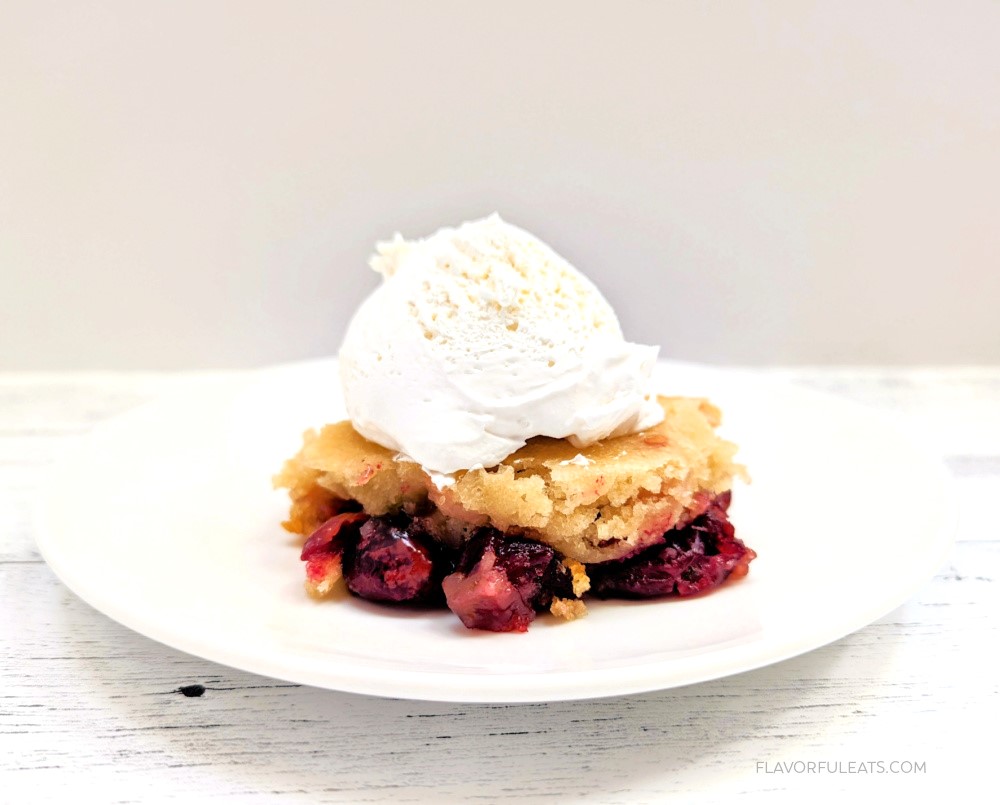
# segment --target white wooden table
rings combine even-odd
[[[767,668],[710,683],[656,693],[584,702],[529,705],[462,705],[386,700],[313,689],[239,672],[167,648],[125,629],[84,604],[56,580],[35,549],[28,507],[32,488],[68,437],[184,383],[195,387],[210,375],[0,375],[0,801],[15,803],[91,796],[96,802],[199,801],[252,802],[659,802],[679,792],[685,802],[738,794],[799,801],[823,792],[843,791],[862,798],[946,795],[949,801],[986,801],[993,786],[998,702],[1000,524],[1000,368],[940,370],[770,370],[766,372],[906,417],[919,437],[939,449],[954,475],[961,504],[958,540],[948,562],[918,595],[885,618],[823,649]]]

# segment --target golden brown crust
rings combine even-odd
[[[304,534],[324,520],[323,501],[332,496],[357,500],[369,514],[378,515],[429,499],[446,516],[475,525],[491,525],[503,531],[520,533],[550,545],[568,558],[585,564],[622,558],[658,540],[663,532],[702,513],[712,498],[730,489],[734,476],[745,476],[743,468],[732,461],[737,447],[714,433],[720,421],[720,411],[705,399],[658,397],[666,415],[662,423],[643,432],[606,440],[580,449],[565,440],[537,437],[495,467],[456,473],[455,482],[440,489],[416,463],[396,460],[392,452],[361,437],[347,421],[305,433],[303,447],[275,479],[275,485],[289,489],[293,507],[286,528]]]
[[[585,567],[582,563],[565,557],[562,561],[563,565],[569,570],[571,577],[572,590],[575,597],[580,598],[590,589],[591,583]]]
[[[554,598],[550,606],[550,612],[555,616],[570,621],[583,617],[587,614],[587,608],[584,601],[576,599],[570,599]]]

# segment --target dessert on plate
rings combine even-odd
[[[317,599],[330,595],[343,580],[352,594],[372,601],[449,607],[468,628],[523,632],[541,611],[571,620],[586,613],[585,598],[686,596],[709,591],[728,579],[745,575],[756,554],[737,537],[727,516],[733,481],[746,473],[734,460],[736,446],[717,435],[721,412],[706,399],[659,396],[649,386],[658,348],[626,342],[612,308],[592,283],[539,239],[493,215],[413,242],[397,237],[380,245],[370,264],[384,279],[353,317],[340,352],[340,375],[349,419],[306,432],[302,446],[274,479],[291,494],[291,511],[284,528],[305,537],[306,590]]]

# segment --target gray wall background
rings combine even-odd
[[[335,352],[351,312],[377,280],[365,263],[374,242],[397,231],[413,236],[494,211],[547,239],[605,290],[631,339],[660,344],[666,357],[722,363],[963,363],[1000,361],[1000,4],[970,0],[955,3],[433,2],[2,3],[0,16],[0,369],[243,367]]]

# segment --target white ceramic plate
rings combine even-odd
[[[754,483],[736,488],[731,514],[739,535],[760,554],[747,577],[699,599],[592,603],[589,616],[572,624],[541,616],[525,635],[470,632],[449,612],[417,612],[382,607],[344,596],[338,601],[314,602],[304,595],[297,543],[279,527],[287,501],[270,487],[270,477],[298,447],[303,429],[343,417],[334,363],[322,361],[265,370],[220,383],[196,394],[161,400],[94,429],[55,469],[38,505],[38,543],[49,565],[75,593],[109,617],[162,643],[220,663],[282,679],[350,692],[431,700],[501,702],[577,699],[660,689],[703,681],[763,666],[817,648],[874,621],[906,600],[941,565],[953,534],[948,476],[881,416],[842,400],[725,371],[675,364],[658,365],[658,388],[664,392],[708,396],[724,408],[724,434],[738,442]]]

